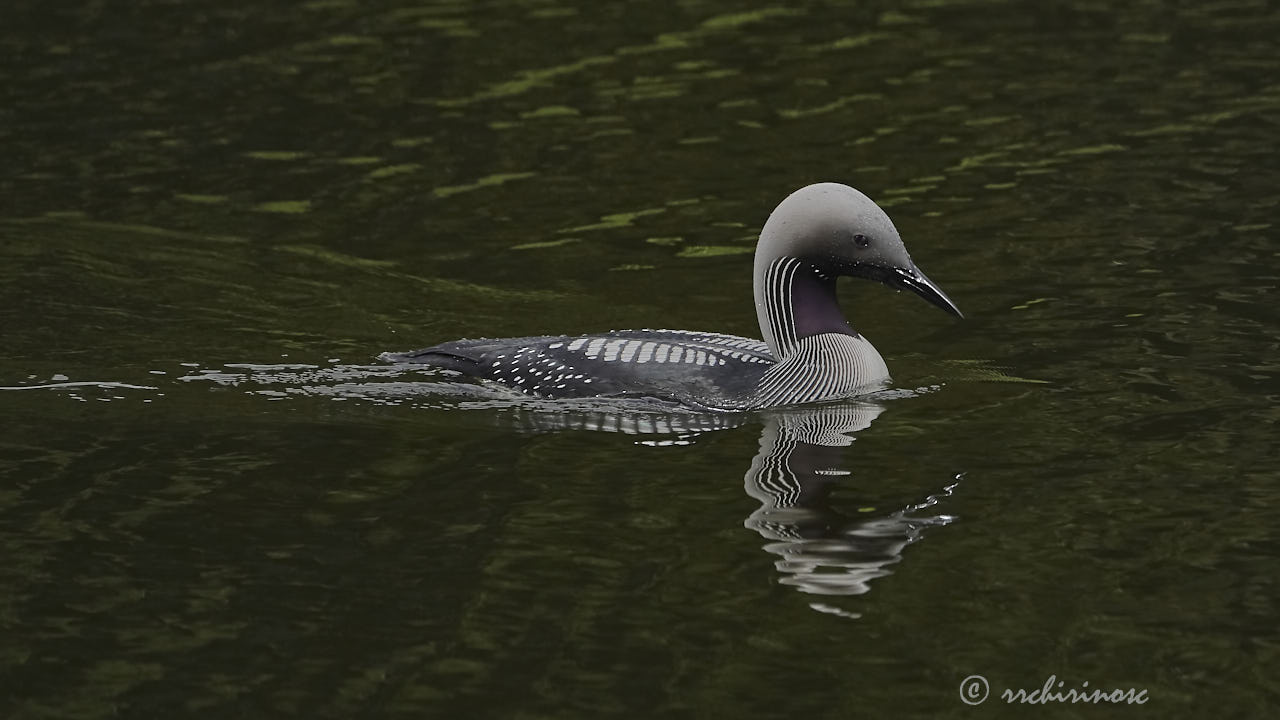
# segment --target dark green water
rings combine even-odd
[[[1274,426],[1279,416],[1280,7],[1268,2],[1005,2],[803,3],[311,2],[288,6],[180,2],[8,4],[0,13],[0,718],[210,717],[1071,717],[1264,718],[1280,709],[1280,459]],[[373,356],[463,336],[568,333],[661,325],[755,335],[749,252],[769,210],[792,189],[822,179],[855,184],[888,209],[918,262],[969,315],[958,323],[913,297],[854,282],[842,288],[845,310],[885,356],[902,392],[844,406],[724,418],[725,429],[640,435],[553,427],[626,423],[580,412],[549,413],[422,392],[430,377],[387,370]],[[1003,689],[1039,689],[1052,674],[1068,688],[1143,688],[1146,705],[1006,704]],[[755,482],[769,463],[788,465],[806,492],[780,507]],[[992,695],[978,708],[961,702],[960,681],[975,673],[988,679]]]

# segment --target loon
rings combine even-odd
[[[385,352],[378,357],[386,362],[428,365],[487,380],[533,397],[553,400],[577,398],[641,398],[668,401],[699,409],[738,411],[842,399],[882,389],[890,379],[886,363],[871,343],[847,324],[835,297],[837,276],[861,277],[911,291],[958,318],[964,316],[950,298],[914,264],[889,216],[869,198],[851,186],[835,183],[817,183],[794,191],[771,213],[760,234],[754,260],[754,298],[762,340],[718,333],[681,330],[624,330],[577,336],[540,336],[494,339],[463,339],[403,353]]]

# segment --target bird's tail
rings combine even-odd
[[[377,357],[384,362],[400,364],[420,364],[459,372],[465,375],[477,376],[480,372],[483,355],[493,346],[495,341],[487,339],[466,339],[446,343],[421,349],[403,352],[384,352]]]

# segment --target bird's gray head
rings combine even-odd
[[[909,256],[898,232],[885,212],[869,198],[854,188],[838,183],[818,183],[799,189],[786,198],[770,215],[761,233],[756,259],[757,271],[778,256],[797,257],[810,263],[824,274],[861,277],[881,282],[898,289],[909,289],[933,304],[958,317],[964,316],[944,292],[923,274]]]

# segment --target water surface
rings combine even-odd
[[[1267,717],[1280,705],[1277,452],[1280,133],[1280,12],[1268,2],[1107,4],[955,1],[791,5],[498,2],[349,3],[339,0],[258,9],[184,2],[19,4],[0,13],[0,330],[0,716],[17,718],[188,717],[841,717],[1062,716]],[[845,311],[887,358],[897,391],[833,406],[719,417],[547,407],[463,393],[446,378],[379,365],[376,354],[464,336],[554,334],[657,325],[755,335],[749,252],[770,209],[794,188],[822,179],[855,184],[887,208],[919,264],[967,313],[960,323],[913,297],[854,282],[841,287]],[[1051,674],[1072,687],[1145,688],[1146,706],[1006,705],[1001,690],[1040,687]],[[979,673],[993,693],[977,710],[961,701],[959,681]]]

